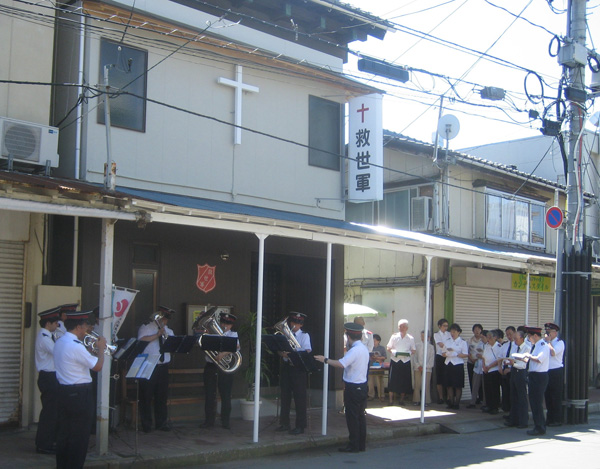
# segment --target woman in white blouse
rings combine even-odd
[[[451,338],[445,342],[445,350],[443,354],[445,358],[447,391],[448,395],[448,403],[447,408],[458,410],[460,401],[462,396],[462,390],[464,386],[464,363],[466,358],[468,358],[468,347],[467,342],[460,337],[462,330],[458,324],[455,323],[450,326],[450,332]]]

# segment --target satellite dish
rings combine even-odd
[[[440,136],[446,140],[450,140],[454,138],[458,135],[460,128],[459,120],[453,115],[448,114],[441,117],[438,124],[438,131]]]
[[[597,111],[590,117],[589,122],[595,127],[599,127],[600,121],[600,111]]]

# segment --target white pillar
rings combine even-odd
[[[330,336],[330,322],[331,310],[330,306],[331,302],[331,283],[332,244],[327,242],[327,255],[326,278],[325,318],[324,329],[324,355],[329,358]],[[327,422],[328,400],[328,365],[324,364],[323,381],[323,393],[322,416],[322,435],[327,435]]]
[[[426,295],[425,318],[424,330],[423,357],[423,367],[421,379],[421,414],[420,419],[421,423],[424,423],[425,400],[426,396],[426,369],[428,344],[429,342],[427,339],[429,332],[430,301],[431,293],[431,264],[432,256],[426,256],[427,263],[426,286]]]
[[[100,299],[99,322],[102,336],[107,339],[107,343],[112,343],[112,283],[114,240],[114,220],[108,219],[102,219],[101,257],[100,274]],[[108,450],[109,420],[109,400],[112,359],[106,359],[103,367],[98,376],[97,399],[96,446],[99,455],[107,454]]]
[[[262,320],[264,273],[264,241],[268,235],[262,234],[256,234],[259,240],[258,278],[257,305],[256,335],[255,368],[254,411],[253,443],[258,443],[259,427],[260,377],[261,373],[262,329]]]

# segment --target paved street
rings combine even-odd
[[[257,468],[315,469],[345,465],[356,465],[356,467],[382,468],[444,469],[474,467],[489,469],[523,468],[527,467],[600,469],[600,415],[592,414],[587,425],[567,426],[551,428],[545,437],[533,438],[526,435],[524,430],[503,429],[465,434],[443,434],[392,441],[385,441],[369,447],[367,452],[351,455],[339,453],[336,448],[300,454],[294,454],[251,460],[224,463],[205,466],[212,469]]]

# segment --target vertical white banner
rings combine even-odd
[[[349,160],[348,201],[357,203],[383,199],[383,137],[382,114],[382,94],[372,94],[351,99],[349,103],[349,135],[348,152]]]
[[[112,336],[113,340],[116,339],[116,336],[122,324],[125,319],[138,291],[121,287],[113,286],[112,310],[113,314],[113,331]]]

